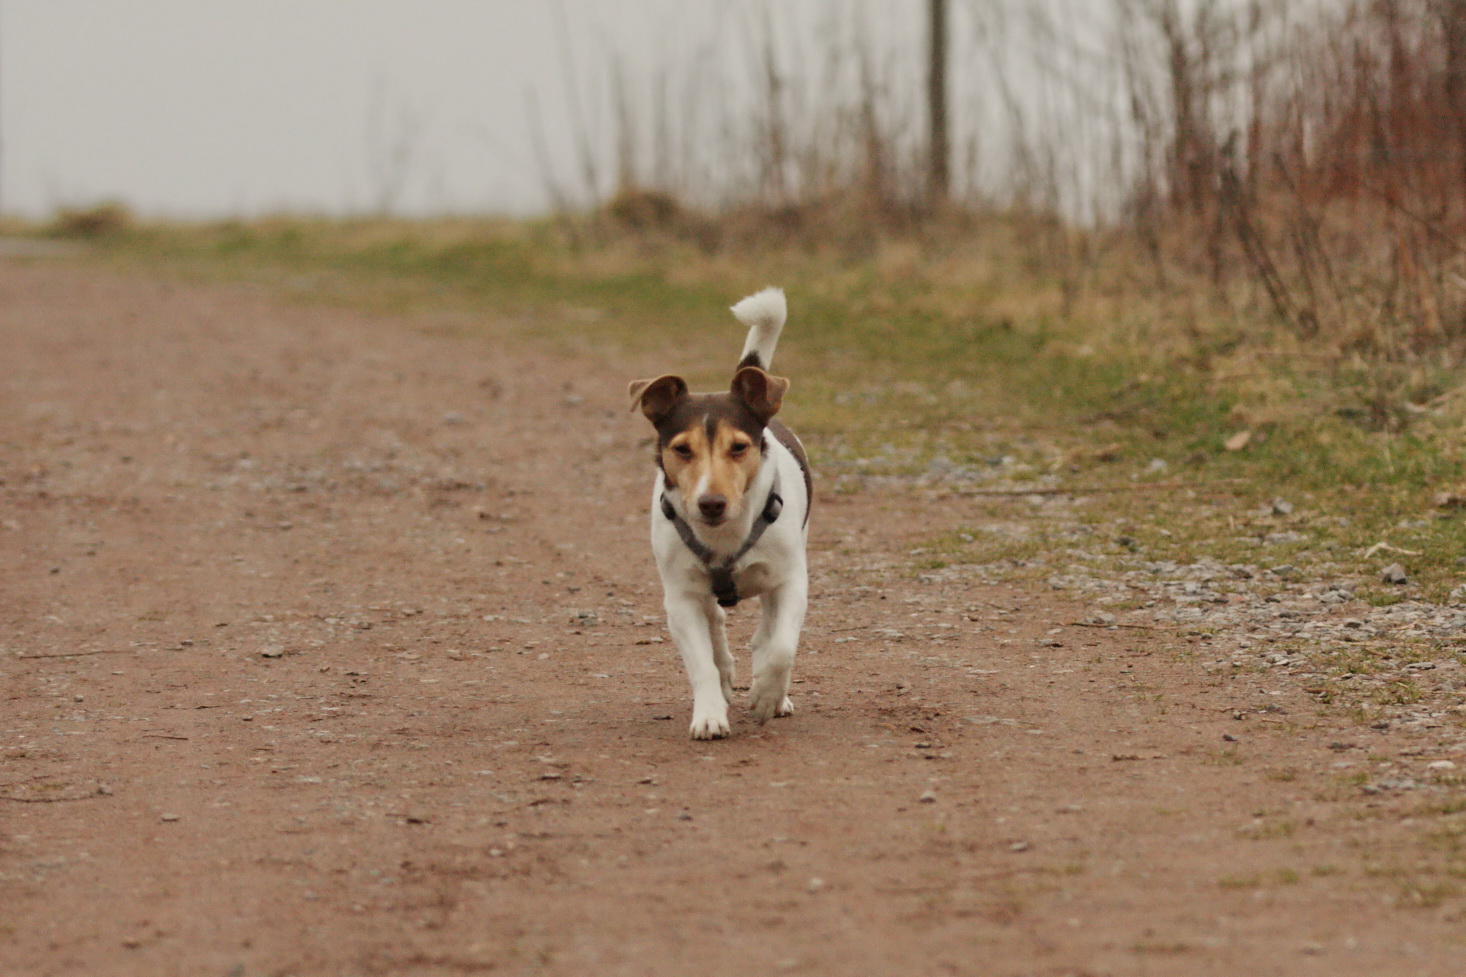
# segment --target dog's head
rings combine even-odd
[[[691,394],[684,379],[671,375],[631,382],[629,389],[632,410],[640,409],[657,430],[659,460],[668,489],[680,491],[689,515],[714,528],[740,515],[748,487],[754,482],[763,461],[763,432],[770,419],[778,412],[790,381],[770,375],[757,367],[747,366],[735,373],[728,393]]]

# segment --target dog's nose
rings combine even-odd
[[[722,495],[708,494],[699,498],[698,507],[703,517],[708,520],[714,520],[721,519],[726,512],[727,504],[726,500]]]

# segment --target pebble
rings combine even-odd
[[[920,803],[933,804],[937,802],[937,796],[935,792],[931,790],[926,790],[920,795],[918,799]]]
[[[1381,580],[1386,583],[1401,585],[1408,583],[1408,577],[1403,566],[1397,563],[1386,567],[1381,573]]]
[[[1148,619],[1187,624],[1202,623],[1219,634],[1235,635],[1239,649],[1257,646],[1260,657],[1272,652],[1266,646],[1275,641],[1307,639],[1314,645],[1333,639],[1354,642],[1370,640],[1389,632],[1404,632],[1421,638],[1452,639],[1466,630],[1466,606],[1440,606],[1410,601],[1374,608],[1356,600],[1352,581],[1335,581],[1316,593],[1281,592],[1261,595],[1244,590],[1224,596],[1206,588],[1218,582],[1246,580],[1255,569],[1204,558],[1188,565],[1169,561],[1130,561],[1129,568],[1106,579],[1085,574],[1048,577],[1048,584],[1055,589],[1129,600],[1145,595]],[[1286,563],[1268,571],[1274,579],[1287,579],[1302,572]],[[1338,614],[1347,607],[1349,617]]]
[[[1024,852],[1029,850],[1031,846],[1027,841],[1018,841],[1009,845],[1009,850],[1013,852]]]
[[[1459,695],[1466,686],[1466,658],[1455,651],[1466,628],[1466,575],[1460,578],[1447,603],[1428,603],[1407,590],[1408,598],[1376,606],[1355,592],[1376,588],[1379,570],[1344,560],[1330,564],[1323,553],[1299,553],[1300,564],[1230,563],[1206,556],[1190,561],[1149,559],[1133,535],[1097,535],[1088,527],[1059,525],[1054,536],[1068,543],[1062,562],[1039,557],[1025,562],[1054,590],[1091,605],[1114,607],[1118,624],[1151,627],[1192,643],[1214,659],[1199,664],[1209,671],[1245,675],[1249,666],[1265,665],[1293,686],[1318,695],[1327,685],[1363,701],[1405,677],[1423,694],[1419,701],[1384,705],[1370,723],[1374,729],[1448,737],[1466,708]],[[1431,670],[1410,662],[1395,662],[1393,667],[1340,674],[1336,655],[1346,649],[1388,663],[1401,645],[1442,648]],[[1002,561],[990,565],[956,563],[931,574],[936,582],[957,585],[1005,580],[1010,566]],[[1231,539],[1254,549],[1266,538],[1253,531]],[[1034,635],[1029,646],[1053,647],[1054,637]],[[1383,782],[1369,785],[1372,790],[1409,789]],[[997,645],[1022,644],[1022,640],[995,638]],[[1315,586],[1303,582],[1313,576],[1322,578]],[[1105,620],[1092,613],[1086,624]],[[1455,562],[1466,568],[1466,556]]]

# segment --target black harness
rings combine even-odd
[[[719,561],[715,553],[698,539],[689,524],[678,514],[664,492],[660,498],[661,511],[672,524],[687,547],[704,565],[710,574],[711,591],[721,607],[734,607],[740,601],[733,575],[733,567],[758,542],[765,530],[777,520],[782,510],[783,500],[779,492],[779,477],[776,469],[774,480],[762,511],[753,524],[748,536],[733,555]]]

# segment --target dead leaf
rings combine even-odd
[[[1239,451],[1246,447],[1252,438],[1252,430],[1242,430],[1228,437],[1224,442],[1224,448],[1229,451]]]
[[[1414,556],[1422,555],[1421,551],[1414,551],[1394,546],[1384,541],[1380,541],[1364,550],[1362,554],[1363,558],[1367,559],[1372,557],[1382,551]]]

